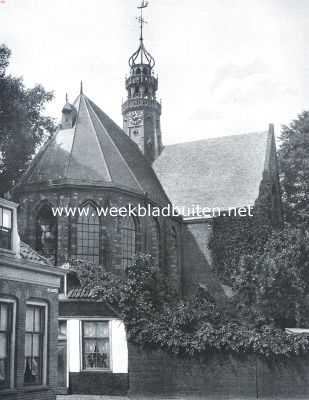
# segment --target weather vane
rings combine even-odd
[[[140,39],[142,42],[143,38],[143,25],[148,22],[144,20],[143,15],[143,9],[147,7],[149,3],[148,1],[142,0],[141,5],[137,7],[140,11],[140,16],[136,18],[140,24]]]

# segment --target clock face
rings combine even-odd
[[[132,111],[128,113],[128,126],[135,126],[142,125],[143,117],[143,111]]]

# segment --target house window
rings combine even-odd
[[[0,248],[11,250],[12,248],[12,219],[13,215],[12,210],[8,209],[9,208],[0,207]]]
[[[46,383],[46,362],[47,354],[46,331],[46,318],[47,310],[45,305],[32,304],[28,304],[26,308],[25,342],[25,358],[24,381],[25,384],[38,385]]]
[[[14,303],[12,302],[8,302],[0,300],[0,389],[12,387],[12,381],[13,377],[11,372],[12,372],[13,363],[14,359],[14,347],[13,349],[14,331],[13,311]]]
[[[132,265],[134,257],[136,253],[136,224],[134,219],[130,216],[120,217],[121,235],[121,249],[122,255],[121,264],[124,271]]]
[[[110,350],[109,327],[109,321],[82,321],[82,333],[83,369],[87,370],[90,369],[110,369]]]
[[[100,264],[100,222],[96,210],[93,206],[89,205],[84,207],[85,210],[88,210],[88,215],[79,216],[77,224],[77,247],[76,256],[81,259],[87,260],[95,264]]]

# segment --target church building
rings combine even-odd
[[[208,242],[212,232],[212,219],[193,215],[126,217],[98,216],[97,207],[126,207],[139,204],[147,207],[188,206],[197,205],[223,209],[254,206],[260,195],[260,190],[266,175],[271,184],[267,186],[273,199],[271,211],[275,225],[282,220],[274,134],[272,126],[268,131],[164,146],[160,124],[161,106],[157,99],[158,79],[154,74],[155,60],[145,48],[141,22],[141,33],[138,50],[129,58],[130,73],[126,80],[127,99],[122,105],[123,129],[110,119],[94,101],[85,94],[82,85],[77,99],[72,103],[67,100],[62,110],[61,122],[56,132],[43,146],[12,193],[19,205],[19,226],[21,239],[58,266],[66,265],[72,258],[84,260],[99,265],[125,279],[125,272],[137,253],[151,253],[155,265],[163,271],[179,293],[186,297],[202,286],[219,304],[224,304],[226,294],[213,268]],[[58,365],[58,386],[60,392],[96,394],[125,394],[129,388],[128,358],[124,325],[106,303],[93,300],[88,292],[79,287],[65,284],[59,300]],[[87,215],[71,214],[54,215],[53,210],[57,207],[76,207],[89,210]]]

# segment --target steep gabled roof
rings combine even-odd
[[[81,94],[74,103],[77,113],[76,121],[73,128],[67,129],[59,129],[52,138],[48,141],[35,158],[16,189],[28,187],[37,184],[56,185],[54,184],[94,185],[98,187],[115,187],[139,194],[147,194],[150,199],[160,204],[167,204],[169,201],[160,183],[148,162],[140,151],[138,147],[98,106],[85,96]]]
[[[20,244],[20,254],[22,258],[28,261],[43,265],[50,266],[52,266],[48,259],[44,257],[39,254],[27,244],[21,241]]]
[[[183,207],[192,207],[193,204],[211,208],[218,207],[225,210],[231,207],[238,207],[253,205],[259,194],[259,188],[270,149],[271,133],[264,132],[228,136],[166,146],[160,156],[154,163],[153,167],[163,187],[174,206]]]

